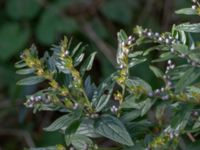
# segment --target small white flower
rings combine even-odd
[[[165,43],[168,44],[169,44],[169,39],[167,39],[169,38],[165,39]]]
[[[147,34],[149,37],[152,36],[152,32],[148,32]]]
[[[129,35],[128,40],[132,40],[132,38],[134,37],[130,36]]]
[[[173,65],[170,66],[171,69],[174,69],[175,67],[174,63]]]
[[[157,31],[155,34],[156,38],[157,37],[160,35]]]
[[[197,8],[196,5],[192,5],[192,9],[196,10],[195,9]]]
[[[159,41],[161,42],[162,41],[162,37],[159,37],[158,40]]]
[[[172,64],[172,61],[170,60],[169,59],[167,63],[170,65]]]
[[[78,103],[75,103],[73,107],[74,110],[78,108]]]

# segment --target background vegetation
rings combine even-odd
[[[116,54],[117,42],[116,34],[118,30],[122,28],[130,33],[135,25],[141,25],[152,29],[159,32],[166,31],[174,24],[189,19],[181,16],[175,15],[174,12],[177,9],[190,6],[191,2],[187,0],[99,0],[0,0],[0,76],[0,149],[21,149],[26,146],[27,147],[36,145],[39,146],[44,146],[57,144],[62,138],[58,135],[54,133],[48,133],[42,132],[42,128],[47,125],[59,115],[54,113],[40,113],[33,115],[31,111],[27,109],[23,106],[24,96],[35,91],[41,87],[33,86],[24,88],[14,85],[20,77],[15,74],[14,64],[19,58],[20,51],[34,43],[37,45],[41,54],[53,43],[58,42],[64,35],[68,35],[74,38],[74,41],[83,41],[88,44],[89,53],[93,51],[99,51],[95,60],[95,64],[91,73],[97,84],[113,71],[116,62],[114,60]],[[160,85],[153,80],[153,76],[148,69],[145,69],[146,65],[144,64],[139,66],[133,71],[142,78],[155,83],[155,88]],[[191,18],[195,21],[197,18]]]

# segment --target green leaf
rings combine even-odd
[[[51,125],[43,129],[46,131],[55,131],[65,127],[66,128],[76,120],[74,119],[78,119],[73,117],[75,116],[67,115],[69,114],[65,115],[64,115],[55,120]]]
[[[6,3],[6,11],[9,16],[14,19],[22,19],[26,18],[27,19],[31,19],[36,16],[38,12],[40,9],[40,4],[38,3],[41,3],[36,1],[36,0],[7,0]]]
[[[144,106],[141,111],[141,116],[144,116],[149,110],[153,105],[155,101],[156,100],[153,100],[149,98],[148,98],[144,100]]]
[[[117,34],[119,42],[123,42],[127,40],[128,38],[128,37],[125,31],[121,29]]]
[[[173,44],[173,46],[172,46],[174,49],[182,54],[183,54],[187,55],[189,52],[188,46],[181,44]]]
[[[74,135],[72,138],[72,145],[78,150],[83,150],[85,146],[86,147],[87,146],[88,147],[92,147],[93,143],[91,139],[84,135]]]
[[[161,62],[171,59],[175,58],[176,56],[170,52],[164,52],[166,53],[162,53],[160,56],[160,58],[153,60],[152,61],[153,63],[157,62]]]
[[[0,56],[0,60],[4,60],[4,61],[9,59],[13,56],[21,49],[23,49],[23,48],[27,42],[29,38],[30,32],[28,28],[22,28],[20,25],[13,22],[14,23],[7,23],[2,25],[0,29],[0,39],[1,43],[0,45],[0,49],[2,52]]]
[[[151,66],[149,67],[151,71],[154,71],[152,72],[156,75],[155,76],[162,79],[164,75],[164,74],[160,69],[154,66]]]
[[[24,69],[23,69],[16,71],[17,74],[24,75],[30,74],[35,72],[35,69],[33,68],[26,68]]]
[[[199,33],[200,31],[200,23],[195,24],[191,24],[187,23],[188,24],[182,24],[175,27],[177,31],[178,30],[188,32],[195,33]]]
[[[133,67],[146,61],[148,59],[144,58],[138,58],[140,59],[136,58],[132,58],[129,63],[129,68]]]
[[[191,15],[198,15],[197,11],[191,8],[185,8],[178,10],[174,13],[178,14]]]
[[[85,61],[81,67],[80,71],[82,75],[83,75],[85,71],[87,71],[91,70],[94,60],[95,56],[97,52],[93,52]]]
[[[85,119],[81,124],[78,129],[76,133],[76,134],[80,134],[85,135],[92,138],[97,138],[101,136],[97,133],[96,132],[94,126],[94,120],[90,119]]]
[[[131,90],[133,88],[143,87],[146,92],[149,93],[147,92],[152,92],[152,88],[151,87],[148,83],[141,79],[137,77],[132,77],[132,79],[127,79],[126,82],[127,87]]]
[[[105,137],[110,139],[114,141],[125,145],[132,146],[134,145],[132,140],[129,134],[124,126],[121,122],[121,121],[114,117],[109,115],[103,115],[105,116],[101,116],[101,118],[97,120],[96,125],[96,132]]]
[[[97,112],[99,112],[106,106],[110,99],[112,95],[114,84],[113,82],[112,84],[107,87],[108,89],[107,88],[108,92],[108,93],[103,94],[98,101],[98,102],[95,109],[96,109]]]
[[[81,42],[77,44],[73,50],[72,50],[71,54],[72,58],[81,47],[82,43],[82,42]]]
[[[15,64],[15,68],[22,68],[27,66],[25,62],[22,60],[16,63]]]
[[[35,76],[31,76],[33,77],[29,77],[21,80],[16,83],[19,85],[32,85],[40,83],[44,81],[45,79],[43,77]]]
[[[183,75],[177,83],[176,86],[176,92],[180,92],[181,91],[191,84],[196,80],[197,80],[200,75],[200,73],[198,69],[194,68],[189,68]]]

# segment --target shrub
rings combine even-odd
[[[66,145],[58,145],[45,148],[30,148],[33,149],[51,150],[55,149],[62,150],[68,149],[87,150],[113,150],[168,149],[195,149],[195,142],[199,133],[200,121],[199,113],[200,95],[200,85],[199,81],[200,73],[200,49],[193,39],[192,33],[200,33],[200,24],[195,24],[186,23],[178,25],[174,25],[171,32],[160,33],[156,33],[138,26],[134,29],[132,35],[129,36],[122,30],[118,32],[118,50],[116,59],[118,66],[115,72],[108,77],[104,82],[97,86],[92,82],[90,77],[87,72],[91,70],[96,53],[96,51],[84,60],[84,52],[85,48],[80,42],[74,47],[71,46],[71,41],[64,37],[60,44],[52,46],[51,51],[45,53],[41,59],[38,55],[37,49],[34,45],[30,48],[24,51],[21,57],[21,61],[17,62],[15,66],[19,69],[16,73],[24,75],[32,74],[30,77],[23,79],[18,82],[19,85],[31,85],[46,82],[46,87],[34,94],[27,96],[26,107],[33,108],[33,112],[42,111],[58,111],[64,114],[43,130],[50,132],[59,131],[65,139]],[[158,89],[153,89],[151,85],[139,77],[133,76],[129,73],[130,69],[143,62],[151,62],[149,67],[161,83],[162,86]],[[200,6],[197,0],[192,7],[177,11],[178,14],[195,15],[200,15]],[[152,60],[148,57],[153,51],[157,51],[159,57]],[[166,69],[164,69],[155,64],[166,64]],[[144,50],[140,47],[145,45],[148,49]]]

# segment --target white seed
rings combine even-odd
[[[128,42],[128,45],[131,45],[132,43],[132,41],[130,39]]]
[[[171,70],[172,69],[176,68],[175,67],[174,63],[173,65],[170,65]]]
[[[167,86],[171,86],[172,84],[171,80],[170,82],[169,80],[167,83]]]
[[[148,32],[147,34],[149,37],[152,36],[152,32]]]
[[[165,90],[162,86],[161,91],[162,92],[166,91]]]
[[[169,44],[169,39],[165,39],[165,43],[168,44]]]
[[[169,96],[167,95],[163,96],[162,95],[162,100],[168,100],[169,98]]]
[[[172,64],[172,61],[170,60],[169,59],[167,63],[170,65]]]
[[[157,94],[161,93],[160,92],[160,89],[156,89],[155,92]]]
[[[75,103],[73,107],[74,110],[78,108],[78,103]]]
[[[192,5],[192,9],[196,10],[195,9],[197,8],[196,5]]]
[[[128,40],[132,40],[132,38],[134,37],[130,36],[129,35]]]
[[[76,150],[72,147],[71,146],[69,150]]]
[[[175,44],[177,42],[174,40],[170,43]]]
[[[155,34],[156,38],[157,37],[160,35],[157,31]]]
[[[64,54],[65,54],[66,57],[69,53],[69,51],[67,49]]]
[[[32,96],[28,99],[30,99],[30,101],[34,101],[35,98]]]
[[[162,37],[159,37],[158,40],[159,41],[161,42],[162,41]]]
[[[152,91],[151,93],[150,91],[148,94],[149,97],[152,97],[153,95]]]
[[[168,65],[166,69],[167,71],[171,69],[170,68]]]
[[[123,42],[120,44],[124,47],[125,46],[125,42]]]
[[[169,137],[170,135],[170,139],[173,139],[174,137],[174,133],[172,132],[171,131]]]

